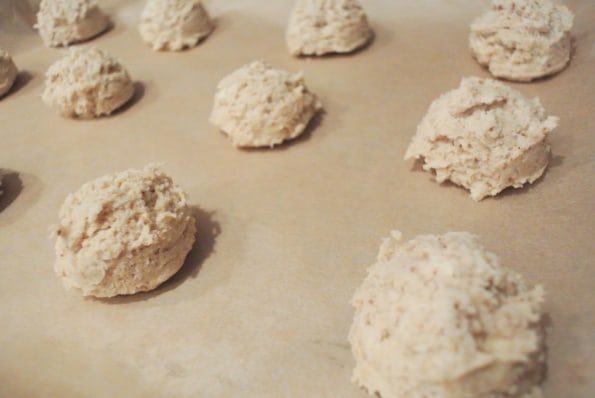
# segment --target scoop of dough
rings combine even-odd
[[[313,116],[322,106],[316,96],[307,90],[301,73],[291,74],[285,71],[276,69],[261,61],[255,61],[240,68],[224,78],[218,84],[212,112],[210,116],[210,122],[219,128],[230,137],[233,145],[239,147],[252,147],[273,146],[283,141],[297,137],[302,133]]]
[[[0,98],[7,93],[13,85],[15,81],[18,74],[18,70],[11,56],[7,52],[0,48]]]
[[[320,55],[330,53],[349,53],[363,46],[371,40],[373,32],[368,23],[366,15],[360,4],[355,0],[297,0],[291,13],[286,33],[286,41],[291,55]]]
[[[46,85],[42,97],[43,101],[51,107],[57,109],[60,114],[66,117],[92,118],[110,114],[131,99],[134,93],[134,85],[125,67],[117,60],[105,52],[95,48],[72,48],[68,55],[51,65],[46,74]]]
[[[528,288],[521,276],[500,266],[496,256],[484,250],[477,237],[465,232],[451,232],[441,236],[427,235],[402,243],[400,233],[394,232],[380,247],[377,263],[369,268],[367,276],[355,293],[352,302],[356,310],[349,337],[356,364],[352,378],[372,394],[376,393],[383,398],[424,398],[428,397],[455,398],[467,397],[500,398],[540,397],[538,384],[542,381],[545,362],[545,335],[541,311],[544,294],[542,286]]]
[[[141,170],[130,170],[101,177],[85,184],[77,191],[67,197],[59,212],[60,221],[57,227],[55,249],[57,258],[54,269],[66,286],[81,290],[84,296],[109,297],[152,290],[168,279],[180,269],[195,240],[196,226],[184,192],[171,179],[154,165],[150,165]]]
[[[538,98],[527,99],[519,92],[495,80],[468,77],[462,79],[460,87],[441,96],[433,102],[418,127],[405,155],[405,159],[423,159],[423,169],[434,171],[436,180],[440,183],[449,180],[470,190],[472,199],[478,201],[487,196],[494,196],[508,187],[520,188],[526,183],[532,183],[542,175],[549,161],[550,147],[546,137],[558,124],[558,117],[547,116]]]
[[[42,0],[37,15],[37,22],[36,26],[43,41],[46,46],[51,47],[66,46],[73,43],[87,40],[96,36],[105,31],[108,27],[108,19],[102,12],[96,2],[92,0]]]
[[[527,81],[556,73],[563,69],[570,60],[571,42],[569,32],[573,23],[573,15],[566,7],[553,4],[551,0],[492,0],[490,9],[472,23],[469,41],[472,53],[481,65],[487,66],[490,72],[496,77],[518,81]]]
[[[141,16],[141,21],[139,25],[139,31],[144,41],[155,51],[164,50],[176,51],[196,46],[199,41],[210,34],[214,26],[208,14],[200,0],[148,0]]]

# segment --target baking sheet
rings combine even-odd
[[[461,188],[433,183],[430,174],[415,170],[402,159],[409,140],[433,98],[457,86],[464,75],[489,76],[471,57],[467,48],[468,25],[488,3],[462,0],[362,1],[377,35],[372,45],[355,55],[300,59],[289,56],[282,37],[292,1],[236,0],[205,3],[218,27],[201,46],[181,53],[153,53],[141,41],[135,27],[144,2],[107,0],[101,4],[113,21],[113,29],[89,43],[120,57],[137,83],[137,93],[131,105],[112,117],[89,121],[62,119],[40,101],[45,71],[64,51],[45,48],[30,25],[34,18],[28,2],[1,0],[0,5],[0,46],[10,51],[22,72],[12,94],[0,100],[0,165],[8,174],[4,179],[0,208],[0,397],[67,396],[186,397],[367,397],[349,379],[354,362],[346,338],[354,309],[347,303],[375,257],[380,240],[397,228],[409,239],[418,234],[465,230],[479,234],[485,246],[499,255],[503,264],[523,274],[530,284],[543,283],[549,296],[545,309],[550,316],[548,377],[543,389],[548,397],[591,397],[595,395],[594,254],[594,210],[595,3],[589,0],[564,2],[577,14],[573,31],[576,49],[570,66],[558,76],[528,84],[510,84],[528,96],[539,96],[548,113],[560,117],[560,124],[551,136],[553,159],[544,177],[531,186],[476,203]],[[86,299],[64,289],[52,269],[54,254],[48,232],[66,195],[91,178],[152,162],[165,162],[164,168],[188,193],[198,219],[198,239],[181,272],[154,292],[109,300]],[[207,121],[216,84],[221,77],[255,58],[291,71],[303,70],[308,87],[320,97],[326,110],[303,137],[273,150],[237,150]]]

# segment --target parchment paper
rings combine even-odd
[[[539,96],[548,114],[560,116],[560,125],[550,137],[554,156],[544,177],[531,186],[476,203],[460,187],[436,184],[429,173],[413,170],[412,164],[402,160],[410,139],[432,100],[457,86],[464,75],[490,76],[471,58],[467,45],[468,26],[488,3],[463,0],[362,1],[377,35],[372,45],[353,55],[306,59],[292,58],[285,47],[284,32],[292,1],[236,0],[206,2],[207,8],[218,24],[214,33],[198,47],[181,53],[153,53],[140,39],[136,26],[144,1],[101,1],[102,6],[112,19],[113,29],[83,46],[98,46],[122,60],[137,83],[137,93],[131,104],[113,116],[90,121],[64,120],[40,101],[44,72],[65,50],[45,48],[31,26],[35,19],[31,2],[0,1],[0,46],[10,51],[22,72],[14,90],[0,101],[0,166],[6,173],[0,205],[0,397],[367,397],[350,380],[353,362],[346,336],[354,312],[348,301],[374,261],[381,239],[397,228],[408,239],[420,234],[464,230],[479,234],[484,245],[499,256],[503,264],[523,274],[529,284],[543,284],[549,296],[545,309],[550,316],[548,377],[543,388],[547,397],[595,397],[594,212],[595,1],[585,0],[565,1],[576,15],[573,31],[576,49],[569,67],[557,76],[527,84],[510,84],[529,97]],[[154,292],[109,300],[93,300],[65,290],[53,272],[53,243],[47,236],[65,196],[90,179],[152,162],[165,162],[164,170],[187,191],[198,219],[197,241],[180,273]],[[325,111],[303,137],[273,150],[238,150],[208,122],[215,85],[225,75],[255,58],[290,71],[303,70],[308,87],[321,98]]]

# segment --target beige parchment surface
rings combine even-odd
[[[134,103],[112,117],[89,121],[64,120],[40,101],[45,71],[65,50],[44,48],[32,27],[34,5],[23,0],[0,0],[0,46],[10,51],[22,72],[12,93],[0,101],[0,166],[6,173],[0,205],[0,397],[364,397],[368,396],[349,381],[354,362],[346,338],[353,313],[349,300],[375,258],[379,242],[393,229],[400,229],[407,239],[418,234],[465,230],[479,234],[486,247],[499,255],[503,264],[523,274],[530,284],[544,284],[549,297],[545,308],[552,320],[549,330],[549,373],[544,389],[547,397],[595,397],[594,201],[595,143],[595,1],[565,0],[576,15],[574,34],[576,49],[570,66],[557,76],[529,84],[511,84],[529,97],[539,96],[548,113],[561,118],[551,138],[553,158],[544,178],[529,187],[475,203],[462,188],[434,183],[429,173],[413,170],[411,164],[402,160],[409,141],[432,99],[457,86],[464,75],[489,76],[470,56],[467,46],[468,25],[488,3],[463,0],[363,1],[377,36],[370,47],[354,55],[302,60],[289,56],[284,43],[284,29],[292,1],[215,0],[205,3],[218,25],[212,35],[198,47],[182,53],[155,53],[142,43],[135,27],[144,1],[101,1],[113,24],[111,31],[90,42],[120,58],[138,84]],[[187,191],[198,219],[198,239],[181,272],[154,292],[102,301],[83,298],[75,292],[67,292],[53,272],[53,243],[47,236],[65,196],[90,179],[151,162],[165,162],[164,169]],[[215,86],[222,76],[256,58],[291,71],[303,70],[308,87],[320,96],[326,110],[304,137],[273,150],[236,150],[208,121]]]

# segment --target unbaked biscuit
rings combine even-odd
[[[104,176],[84,184],[80,189],[67,197],[59,212],[59,223],[55,230],[55,248],[56,254],[55,271],[62,279],[66,287],[80,290],[85,296],[106,297],[131,294],[154,289],[168,279],[180,269],[195,240],[196,225],[184,191],[155,165],[150,165],[141,170],[131,170]]]
[[[109,25],[108,19],[103,13],[95,0],[42,0],[37,15],[37,22],[36,27],[45,45],[49,47],[67,46],[70,44],[90,39],[105,31]]]
[[[565,68],[570,59],[571,47],[570,33],[574,16],[566,7],[554,4],[551,0],[492,0],[490,9],[472,23],[469,39],[469,44],[473,55],[481,65],[487,66],[494,77],[517,81],[528,81],[556,73]]]
[[[470,190],[472,199],[479,201],[487,196],[494,196],[508,187],[519,188],[538,179],[547,167],[550,155],[550,146],[546,137],[558,125],[558,117],[548,116],[538,98],[528,99],[516,90],[496,80],[469,77],[462,80],[459,88],[450,91],[435,100],[422,120],[406,152],[405,159],[420,159],[423,163],[423,169],[434,172],[436,180],[440,183],[449,180]]]
[[[238,69],[221,80],[217,87],[210,122],[228,135],[235,147],[272,147],[282,142],[296,137],[302,134],[311,119],[322,107],[321,102],[306,87],[301,73],[292,74],[283,70],[276,69],[262,61],[255,61]]]
[[[205,8],[200,0],[148,0],[141,16],[141,21],[139,25],[139,31],[143,40],[155,51],[165,50],[176,51],[195,46],[212,32],[214,25]]]
[[[87,119],[110,114],[130,100],[134,93],[134,84],[124,66],[117,60],[107,53],[96,48],[72,48],[67,55],[50,66],[46,74],[45,89],[41,98],[46,104],[55,109],[63,116]]]
[[[501,266],[496,255],[485,250],[474,235],[464,232],[452,232],[439,236],[429,235],[419,236],[409,242],[402,242],[400,233],[394,232],[381,246],[376,263],[368,269],[368,275],[353,296],[352,303],[355,307],[355,315],[349,333],[349,340],[356,363],[352,379],[372,394],[385,398],[425,398],[429,397],[452,398],[472,397],[493,398],[541,398],[539,383],[543,380],[546,356],[545,333],[541,307],[544,300],[544,289],[540,286],[528,287],[520,275]]]
[[[286,32],[286,40],[289,51],[292,55],[321,55],[331,53],[348,53],[364,46],[373,38],[373,32],[368,23],[367,17],[361,5],[355,0],[297,0],[291,13]]]
[[[10,90],[14,83],[18,74],[18,70],[11,56],[7,52],[0,48],[0,97],[4,96]]]

